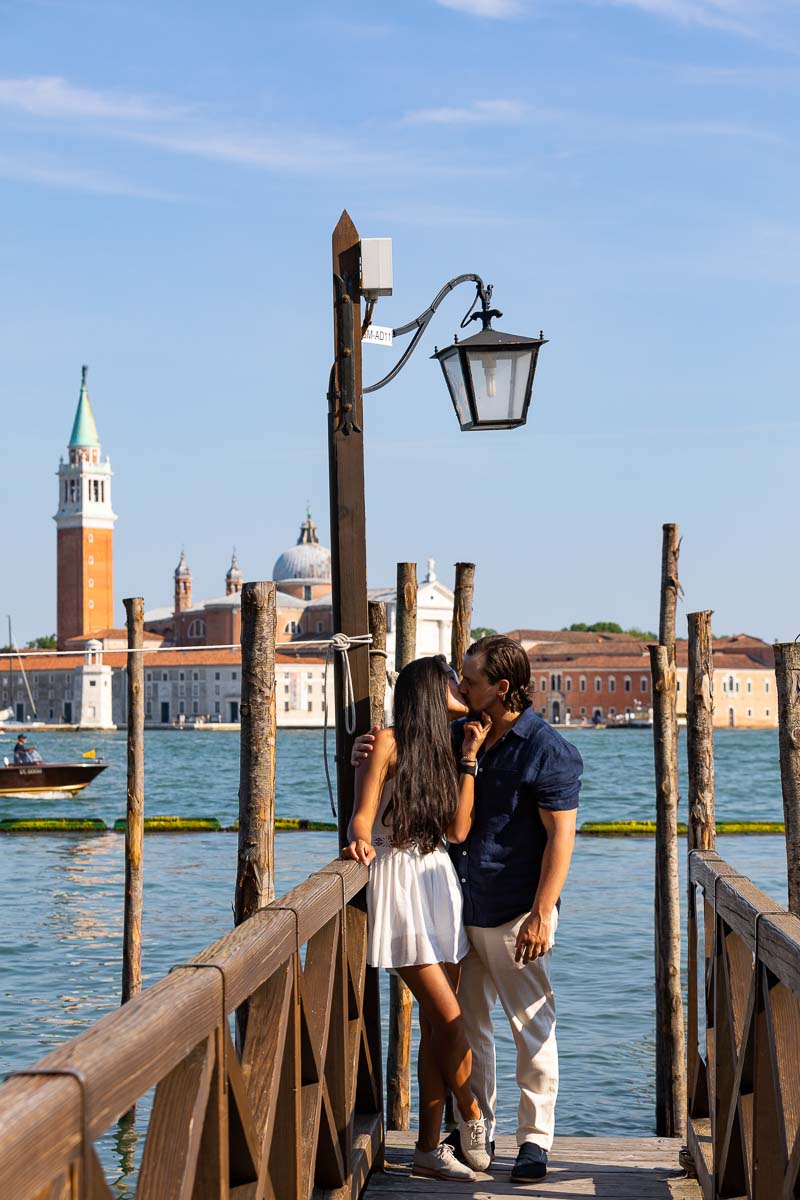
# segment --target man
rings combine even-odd
[[[530,666],[525,650],[511,638],[493,634],[471,645],[465,657],[460,691],[472,714],[486,714],[492,727],[477,758],[473,827],[467,841],[450,849],[464,894],[464,922],[472,950],[463,961],[459,997],[473,1057],[473,1089],[485,1118],[490,1144],[495,1135],[496,1073],[492,1010],[498,997],[510,1022],[517,1053],[517,1079],[520,1089],[517,1135],[518,1153],[511,1177],[520,1184],[544,1179],[553,1138],[558,1076],[554,1000],[549,976],[560,894],[567,877],[574,843],[582,761],[576,748],[533,712],[529,696]],[[357,739],[352,759],[357,762],[370,751],[370,734]],[[462,720],[453,726],[455,756],[461,762]],[[447,1139],[458,1152],[458,1132]]]
[[[26,764],[32,761],[26,744],[26,735],[20,733],[14,747],[14,761],[15,765]]]

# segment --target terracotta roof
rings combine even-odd
[[[638,642],[637,638],[625,633],[610,633],[570,630],[541,630],[517,629],[509,631],[504,635],[519,641],[525,642],[544,643],[568,643],[572,642],[601,644],[612,642],[621,642],[625,643]]]
[[[620,656],[616,657],[599,654],[583,655],[576,659],[561,658],[556,665],[555,660],[531,661],[532,675],[547,673],[557,666],[561,672],[578,672],[586,670],[601,669],[636,672],[650,669],[649,659],[645,657]]]
[[[241,665],[241,654],[234,650],[212,651],[177,649],[143,654],[146,667],[192,666]],[[73,669],[83,665],[85,658],[83,654],[69,655],[28,657],[24,664],[27,672]],[[325,655],[277,651],[276,663],[280,665],[295,663],[322,664],[325,660]],[[122,651],[105,651],[102,656],[103,664],[115,667],[124,667],[128,655]],[[19,658],[15,655],[0,656],[0,671],[20,670]]]
[[[127,640],[127,628],[108,628],[90,632],[91,633],[66,639],[66,643],[68,647],[75,644],[84,644],[89,640],[118,639]],[[143,636],[145,640],[161,641],[161,635],[144,630]]]

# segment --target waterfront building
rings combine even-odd
[[[558,724],[615,723],[631,719],[647,719],[652,710],[652,683],[647,642],[625,634],[517,629],[509,634],[521,641],[530,658],[532,673],[532,697],[535,709],[550,722]],[[778,726],[773,653],[770,644],[746,634],[713,639],[715,719],[716,727],[757,728]],[[678,720],[685,720],[688,665],[688,642],[677,641]]]
[[[114,623],[112,528],[117,518],[111,507],[111,470],[108,458],[103,460],[84,367],[66,460],[60,460],[57,524],[57,638],[59,654],[23,653],[24,673],[18,655],[0,656],[0,720],[110,729],[127,723],[127,631]],[[241,693],[241,595],[244,579],[235,548],[224,576],[224,594],[196,600],[189,558],[184,545],[172,575],[172,603],[145,612],[145,716],[151,727],[238,725]],[[316,522],[308,511],[295,544],[278,555],[271,574],[277,586],[276,708],[279,727],[321,727],[324,721],[326,644],[333,634],[330,551],[320,543]],[[450,653],[453,592],[437,579],[433,558],[418,588],[418,654]],[[394,661],[396,596],[394,588],[372,589],[369,596],[387,603],[387,663]],[[328,711],[333,712],[333,666],[327,682]]]

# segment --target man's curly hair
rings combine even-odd
[[[509,683],[509,690],[503,698],[504,707],[509,711],[521,712],[530,707],[532,702],[529,693],[531,674],[530,662],[525,651],[518,641],[503,635],[488,635],[481,638],[471,645],[467,651],[468,655],[483,655],[483,669],[492,685],[505,678]]]

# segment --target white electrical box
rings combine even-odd
[[[369,299],[392,295],[392,238],[361,238],[361,294]]]

